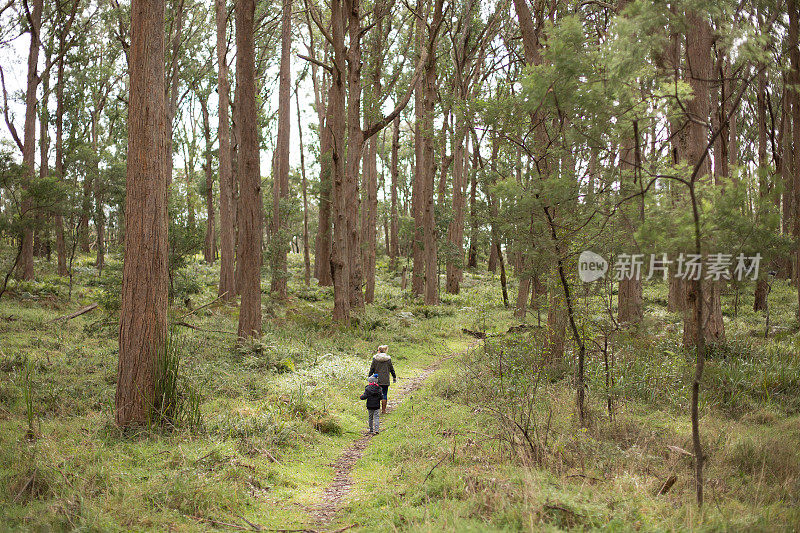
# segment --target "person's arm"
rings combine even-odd
[[[367,398],[367,393],[366,388],[364,392],[360,397],[361,400],[366,400]]]
[[[375,373],[375,362],[373,358],[368,374],[367,373],[367,378]]]
[[[389,370],[394,379],[395,384],[397,380],[397,379],[393,365],[391,361],[389,363]]]

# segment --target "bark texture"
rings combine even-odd
[[[260,278],[262,259],[261,253],[263,208],[260,181],[257,118],[258,109],[256,103],[254,49],[254,22],[255,0],[236,0],[236,40],[237,44],[236,85],[236,101],[239,112],[239,149],[237,159],[240,190],[240,215],[237,219],[239,230],[239,243],[238,257],[241,264],[239,289],[241,296],[238,330],[239,338],[259,337],[261,333],[261,301]]]
[[[115,405],[115,420],[119,426],[146,425],[155,401],[156,361],[165,354],[167,330],[168,275],[166,178],[167,174],[168,147],[165,135],[167,116],[164,93],[164,0],[133,0],[131,30],[127,169],[125,222],[126,232],[119,333],[119,359]]]

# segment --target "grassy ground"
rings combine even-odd
[[[113,259],[100,279],[86,259],[78,270],[70,300],[66,282],[54,276],[17,286],[0,301],[0,530],[204,530],[249,522],[269,528],[299,528],[333,474],[331,463],[364,429],[363,378],[377,344],[388,343],[399,375],[410,376],[442,356],[467,346],[461,328],[501,332],[514,322],[503,307],[497,280],[478,273],[467,275],[461,296],[443,295],[443,306],[427,308],[400,292],[398,280],[381,267],[377,301],[348,328],[331,325],[331,291],[292,280],[289,302],[273,302],[264,294],[264,337],[248,346],[235,348],[236,308],[214,305],[183,316],[215,298],[216,270],[193,263],[176,276],[172,315],[201,329],[178,328],[173,338],[181,357],[182,388],[201,391],[201,423],[169,431],[158,428],[123,434],[113,425],[119,266]],[[693,504],[692,461],[678,449],[691,450],[688,405],[693,358],[680,347],[680,316],[666,312],[666,288],[650,284],[644,289],[647,319],[639,330],[609,333],[611,383],[607,386],[603,353],[593,348],[587,362],[590,426],[580,430],[575,421],[572,360],[541,365],[541,331],[491,337],[486,347],[447,361],[427,385],[410,397],[387,418],[354,471],[357,490],[336,523],[362,530],[451,531],[593,529],[793,530],[800,527],[800,378],[795,291],[778,280],[770,297],[773,329],[765,341],[763,315],[752,312],[752,288],[744,287],[735,306],[733,290],[724,299],[728,343],[710,356],[703,391],[703,437],[707,455],[707,505],[700,512]],[[604,324],[602,297],[579,291],[578,305],[583,333],[601,342]],[[102,308],[67,322],[51,320],[97,300]],[[666,495],[655,495],[672,475],[676,480]]]

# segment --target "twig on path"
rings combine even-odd
[[[91,311],[98,307],[98,303],[95,302],[76,311],[68,315],[62,316],[54,319],[50,321],[51,323],[61,321],[68,321]]]

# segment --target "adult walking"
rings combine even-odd
[[[381,414],[385,414],[387,405],[388,391],[390,383],[390,374],[393,378],[396,384],[397,379],[391,358],[387,353],[388,345],[382,345],[378,347],[378,352],[373,357],[371,365],[367,376],[378,374],[378,384],[381,388],[382,395],[381,404]]]

